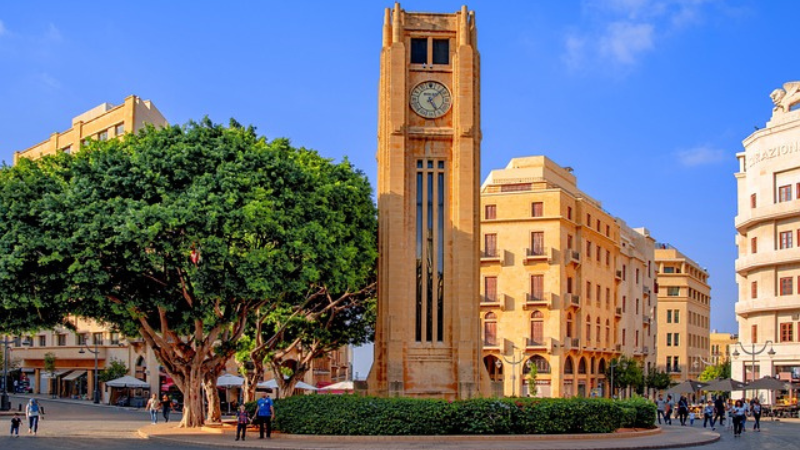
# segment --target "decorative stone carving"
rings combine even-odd
[[[781,112],[785,113],[790,111],[792,106],[800,101],[800,82],[789,82],[784,84],[783,88],[779,88],[772,91],[770,95],[774,105],[773,112]]]

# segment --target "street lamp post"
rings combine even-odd
[[[518,354],[519,360],[513,352],[518,348],[514,345],[512,348],[512,359],[510,360],[503,355],[501,355],[504,361],[512,366],[511,372],[512,388],[512,397],[516,397],[516,367],[526,358],[522,351]],[[501,368],[502,362],[498,359],[496,362],[496,367]]]
[[[615,369],[617,366],[616,360],[612,360],[609,367],[610,367],[610,398],[613,399],[615,398],[614,393],[615,392],[614,388],[614,375]]]
[[[98,356],[99,354],[98,343],[95,339],[94,344],[94,350],[91,350],[84,342],[84,348],[80,349],[79,353],[84,354],[88,351],[94,355],[94,382],[93,403],[97,404],[100,403],[99,378],[98,380]]]
[[[8,346],[12,341],[9,340],[7,335],[2,342],[4,345],[4,354],[3,383],[3,391],[2,396],[0,399],[0,410],[5,411],[10,410],[10,403],[7,386],[8,384]]]
[[[758,350],[756,350],[756,343],[751,343],[751,350],[747,350],[741,342],[737,341],[734,347],[734,351],[732,354],[733,357],[737,359],[740,354],[736,348],[737,346],[746,354],[752,356],[751,368],[753,380],[751,381],[755,381],[755,363],[756,355],[763,353],[769,346],[769,350],[767,353],[771,359],[776,353],[773,348],[773,340],[767,340],[762,347]],[[745,372],[745,383],[746,381],[746,370]],[[754,396],[756,392],[754,389]]]

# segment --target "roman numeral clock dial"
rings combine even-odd
[[[420,83],[411,91],[410,98],[410,106],[415,113],[422,117],[432,119],[439,118],[448,112],[452,104],[452,100],[450,92],[444,85],[436,81],[429,80]]]

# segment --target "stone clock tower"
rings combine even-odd
[[[480,151],[479,55],[476,46],[475,14],[464,7],[454,14],[410,13],[396,5],[385,13],[379,92],[378,159],[379,256],[378,281],[378,311],[374,363],[367,382],[371,395],[429,397],[453,399],[481,396],[488,394],[488,381],[482,364],[479,319],[479,217]]]

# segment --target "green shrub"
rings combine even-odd
[[[381,398],[350,395],[308,395],[276,400],[275,428],[285,433],[325,435],[432,435],[455,434],[553,434],[576,433],[610,433],[620,427],[648,428],[653,426],[655,419],[655,405],[643,399],[616,401],[605,399],[561,399],[539,398],[499,399],[486,398],[449,402],[444,400],[403,398]],[[245,405],[249,412],[255,413],[255,401]]]

